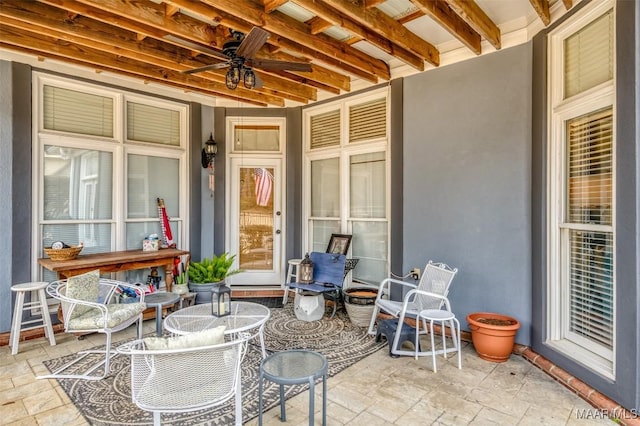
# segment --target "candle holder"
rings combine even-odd
[[[231,311],[231,289],[224,284],[215,286],[211,291],[212,293],[212,303],[211,301],[212,309],[212,315],[217,317],[221,317],[229,315]]]

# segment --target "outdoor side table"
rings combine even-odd
[[[288,350],[271,354],[261,362],[259,377],[259,417],[258,424],[262,426],[263,396],[263,382],[265,378],[279,385],[281,416],[281,421],[286,422],[284,385],[304,384],[309,383],[309,426],[314,425],[314,400],[315,380],[322,377],[323,387],[322,406],[322,426],[326,425],[326,382],[328,370],[328,362],[325,356],[316,352],[305,350]]]
[[[156,311],[156,336],[162,336],[162,309],[164,306],[168,306],[172,305],[176,303],[180,300],[180,295],[174,293],[168,292],[158,292],[145,295],[144,301],[148,307],[155,307]]]

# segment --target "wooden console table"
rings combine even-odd
[[[115,272],[147,268],[164,267],[165,277],[166,291],[171,291],[173,279],[174,258],[180,256],[189,254],[189,251],[168,248],[155,251],[151,251],[133,250],[82,255],[73,260],[55,261],[49,258],[42,258],[38,259],[38,263],[45,268],[58,274],[58,279],[62,279],[81,274],[92,270],[99,269],[101,273]]]

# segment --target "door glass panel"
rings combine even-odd
[[[273,201],[274,175],[274,168],[248,167],[240,167],[240,180],[239,187],[240,191],[239,228],[239,268],[246,271],[272,269],[273,265],[274,207]]]

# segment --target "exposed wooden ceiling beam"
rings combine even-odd
[[[229,28],[245,32],[249,32],[253,25],[232,15],[215,9],[208,5],[188,0],[166,0],[171,3],[179,6],[216,24],[216,29],[221,28],[225,29],[227,33]],[[356,75],[371,81],[376,81],[375,76],[343,64],[327,55],[322,55],[308,51],[309,55],[305,55],[305,48],[294,43],[283,40],[272,39],[268,41],[269,45],[267,49],[269,56],[258,52],[257,57],[281,60],[300,61],[301,58],[283,54],[274,54],[269,51],[269,47],[274,46],[288,48],[302,54],[308,59],[312,59],[316,56],[321,56],[322,61],[331,66]],[[350,78],[342,74],[313,63],[311,73],[303,73],[291,72],[299,75],[309,82],[317,81],[320,85],[327,85],[342,90],[350,91]]]
[[[546,27],[549,25],[551,21],[549,8],[549,4],[548,0],[529,0],[534,9]]]
[[[166,16],[172,16],[179,12],[179,8],[170,4],[165,4],[165,12]]]
[[[229,90],[222,84],[187,75],[174,71],[142,64],[124,57],[110,54],[103,51],[76,45],[37,33],[32,33],[11,27],[5,21],[0,29],[0,38],[5,44],[41,52],[42,57],[62,58],[67,61],[127,75],[134,75],[169,85],[186,88],[192,91],[206,93],[231,99],[237,99],[262,105],[285,106],[282,98],[264,94],[254,90],[241,89]]]
[[[439,52],[434,46],[412,33],[405,27],[381,11],[377,8],[366,9],[359,1],[356,5],[349,0],[326,0],[325,3],[339,11],[360,24],[368,26],[373,31],[387,38],[397,44],[416,53],[422,58],[433,65],[438,66],[440,61]]]
[[[357,39],[364,39],[385,52],[396,57],[420,71],[424,71],[424,63],[423,59],[414,53],[392,42],[352,20],[345,17],[334,9],[320,2],[313,0],[291,0],[295,3],[334,25],[339,26],[357,37],[353,42],[360,41]]]
[[[203,63],[193,60],[188,50],[175,47],[151,38],[144,42],[138,42],[136,34],[81,16],[72,22],[64,22],[59,18],[65,15],[64,11],[38,3],[15,0],[5,0],[0,11],[0,16],[16,19],[24,23],[21,28],[28,30],[34,26],[41,27],[43,32],[67,41],[94,48],[118,55],[179,71],[183,71],[204,65]],[[298,101],[305,98],[304,102],[317,99],[316,90],[310,87],[293,84],[289,81],[257,71],[263,81],[265,89],[279,93],[282,97]],[[201,76],[224,84],[226,70],[218,70],[205,73]]]
[[[477,55],[481,54],[481,36],[468,24],[449,7],[447,3],[442,0],[410,0],[415,5],[428,16],[448,31],[461,42]]]
[[[272,36],[282,37],[281,44],[287,39],[316,52],[323,55],[330,51],[333,57],[356,68],[386,80],[390,80],[390,72],[387,64],[348,45],[323,34],[314,35],[310,34],[309,29],[305,24],[297,21],[277,11],[268,14],[257,4],[250,0],[205,0],[209,4],[219,10],[235,16],[240,17],[253,25],[258,26],[272,33]]]
[[[270,13],[275,10],[279,7],[288,2],[288,0],[263,0],[264,5],[264,9],[266,13]]]
[[[330,28],[333,24],[317,16],[316,16],[305,22],[310,28],[310,33],[314,35],[318,34]]]
[[[501,49],[501,33],[499,28],[473,0],[445,0],[451,8],[454,11],[476,31],[490,43],[497,50]]]
[[[377,6],[380,4],[384,3],[386,0],[365,0],[365,7],[368,8],[372,8]]]

